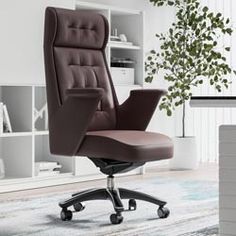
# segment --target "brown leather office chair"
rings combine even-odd
[[[173,153],[173,145],[171,139],[163,134],[147,132],[145,130],[164,91],[160,90],[137,90],[131,91],[130,96],[123,104],[119,106],[106,60],[105,51],[109,33],[107,19],[103,16],[92,12],[62,9],[49,7],[46,9],[45,22],[44,48],[49,121],[50,153],[68,156],[86,156],[99,168],[101,172],[107,175],[107,187],[102,189],[93,189],[74,194],[71,198],[60,203],[62,220],[72,220],[72,211],[67,209],[72,205],[77,212],[84,209],[83,202],[91,200],[108,199],[112,202],[116,213],[110,216],[111,223],[118,224],[122,222],[123,218],[121,214],[124,210],[121,199],[129,199],[129,210],[136,210],[136,199],[150,202],[159,206],[157,213],[161,219],[169,216],[169,210],[165,208],[166,202],[143,193],[115,187],[113,174],[126,172],[143,165],[147,162],[171,158]]]

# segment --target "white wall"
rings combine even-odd
[[[17,83],[21,84],[26,83],[41,83],[44,81],[43,56],[43,42],[42,44],[43,36],[44,14],[46,6],[50,5],[70,8],[74,7],[74,0],[21,0],[12,0],[14,1],[1,0],[0,3],[0,66],[0,83]]]

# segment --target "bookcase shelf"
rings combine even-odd
[[[49,131],[47,130],[43,131],[35,131],[34,134],[35,136],[44,135],[48,135],[49,133]]]
[[[33,177],[36,178],[34,179],[38,181],[41,180],[50,180],[50,179],[52,180],[56,178],[62,178],[71,177],[75,176],[73,174],[73,172],[66,172],[64,173],[60,173],[59,175],[53,176],[37,176]]]
[[[140,46],[132,45],[118,44],[117,44],[113,42],[109,42],[108,47],[110,47],[112,49],[118,49],[133,50],[140,50],[141,48]]]
[[[0,138],[16,137],[23,137],[32,136],[32,132],[13,132],[9,133],[4,133],[0,134]]]

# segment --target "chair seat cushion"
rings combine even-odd
[[[172,140],[168,137],[162,134],[142,131],[118,130],[107,130],[105,131],[97,131],[87,132],[83,142],[78,152],[78,156],[79,155],[87,156],[93,158],[103,158],[121,161],[130,162],[143,162],[167,159],[171,158],[173,155],[173,145]]]

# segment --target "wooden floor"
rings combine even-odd
[[[116,182],[117,186],[121,185],[126,182],[130,182],[135,179],[143,180],[159,176],[163,177],[166,176],[178,179],[185,179],[192,180],[190,179],[199,180],[218,180],[218,165],[214,164],[205,164],[200,166],[198,170],[184,171],[169,171],[167,167],[149,167],[144,175],[137,175],[133,176],[121,177],[116,178]],[[3,194],[0,194],[0,201],[7,199],[13,199],[11,200],[22,198],[28,198],[37,197],[46,193],[51,194],[49,193],[70,192],[77,192],[83,189],[87,189],[95,187],[106,187],[106,180],[97,180],[95,181],[90,181],[71,184],[57,186],[37,189],[31,190],[21,191]]]

